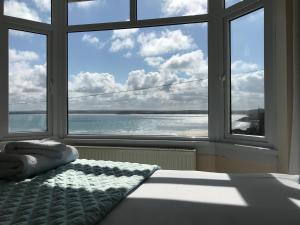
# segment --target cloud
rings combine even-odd
[[[15,0],[11,0],[9,1],[5,1],[4,8],[4,14],[10,16],[21,18],[29,20],[41,22],[41,20],[37,12],[36,11],[29,8],[26,3],[17,1]]]
[[[131,49],[135,47],[135,41],[134,36],[137,32],[138,34],[139,29],[124,29],[120,30],[114,30],[112,34],[112,41],[110,49],[111,52],[118,52],[122,50],[129,49]]]
[[[234,61],[231,65],[231,68],[232,74],[242,73],[246,73],[254,71],[259,70],[260,67],[256,64],[252,63],[247,63],[243,61],[239,60],[236,60],[238,61]]]
[[[161,65],[161,70],[168,72],[179,74],[179,73],[183,73],[193,78],[194,79],[205,79],[208,75],[208,62],[203,53],[201,50],[197,50],[182,55],[178,54],[174,55],[169,59]]]
[[[88,34],[84,34],[82,37],[82,41],[94,46],[100,49],[104,47],[107,44],[105,43],[100,42],[100,40],[95,36]]]
[[[106,4],[106,0],[87,0],[89,1],[85,1],[73,3],[74,4],[75,4],[77,8],[78,6],[78,8],[86,10],[94,7],[100,6],[104,6]]]
[[[33,0],[33,1],[38,9],[39,9],[43,12],[50,12],[51,10],[51,0]]]
[[[138,28],[134,28],[132,29],[128,29],[114,30],[112,35],[112,39],[124,39],[132,36],[137,33],[138,33],[139,29]]]
[[[246,110],[258,108],[258,107],[263,108],[264,106],[264,72],[259,65],[242,61],[236,61],[232,63],[232,73],[231,77],[232,91],[232,107],[236,110]]]
[[[18,51],[14,49],[9,49],[9,93],[10,109],[11,111],[18,110],[46,110],[46,101],[45,103],[47,93],[46,89],[47,83],[47,68],[46,64],[35,64],[35,61],[39,59],[39,55],[35,52],[27,51]],[[18,104],[20,103],[27,103],[25,104]]]
[[[238,92],[257,93],[264,93],[264,71],[255,71],[257,72],[253,72],[244,74],[234,74],[231,79],[232,81],[232,90]]]
[[[183,0],[163,0],[162,5],[162,11],[165,16],[176,16],[189,15],[206,14],[207,12],[207,0],[189,0],[191,1]]]
[[[138,42],[141,44],[140,51],[141,56],[145,57],[156,56],[183,50],[189,50],[195,48],[196,46],[192,37],[189,36],[184,34],[181,30],[176,30],[172,31],[168,30],[164,30],[166,31],[162,31],[158,36],[158,34],[154,32],[146,33],[141,33],[138,37]]]
[[[263,93],[245,92],[239,92],[233,91],[232,94],[232,106],[233,110],[249,110],[253,109],[264,108],[264,95]]]
[[[110,109],[138,109],[142,110],[151,109],[169,110],[198,109],[206,110],[208,106],[208,59],[201,50],[196,50],[187,53],[174,55],[169,58],[155,57],[149,57],[144,59],[144,61],[153,65],[153,71],[147,71],[144,69],[140,69],[129,72],[126,81],[119,83],[115,80],[115,75],[106,73],[96,73],[82,72],[73,76],[69,82],[71,96],[83,96],[93,94],[96,96],[73,99],[71,105],[71,109]],[[252,71],[260,66],[254,64],[248,63],[241,61],[233,62],[233,67],[241,73],[232,74],[232,81],[233,107],[243,109],[251,109],[264,106],[264,75],[263,71]],[[113,93],[111,94],[100,94],[102,93]],[[243,72],[248,71],[248,73]]]
[[[149,88],[156,86],[161,86],[161,85],[173,83],[178,81],[180,79],[174,74],[168,73],[152,72],[146,73],[145,70],[135,70],[137,71],[133,71],[128,74],[128,78],[126,82],[126,86],[130,89],[134,89]]]
[[[147,57],[143,60],[150,66],[155,67],[159,66],[165,61],[163,57]]]
[[[238,60],[238,61],[233,62],[231,67],[232,69],[232,79],[231,77],[232,83],[232,90],[236,92],[255,93],[264,93],[264,71],[259,65]]]
[[[160,65],[157,63],[155,67],[155,71],[147,71],[143,69],[135,70],[128,73],[127,80],[122,83],[116,82],[113,74],[101,73],[95,73],[83,72],[74,75],[69,84],[71,96],[90,96],[88,97],[75,98],[71,100],[70,109],[81,109],[85,108],[94,109],[140,109],[142,110],[155,108],[163,110],[190,109],[207,109],[208,99],[207,92],[208,88],[207,73],[203,72],[207,67],[207,61],[200,50],[188,54],[177,55],[165,60],[159,57],[147,58],[148,62],[161,61]],[[186,60],[192,60],[190,64],[181,63],[184,68],[175,70],[175,62],[180,63]],[[202,71],[202,75],[203,80],[195,80],[195,77]],[[202,70],[196,66],[205,65]],[[197,60],[204,61],[194,65]],[[100,94],[102,93],[113,93],[111,94]]]
[[[23,61],[23,62],[34,61],[38,60],[39,59],[39,55],[35,52],[31,51],[18,51],[15,49],[9,49],[9,59],[11,63]]]
[[[118,52],[125,49],[130,49],[134,48],[135,44],[133,39],[129,38],[125,38],[127,39],[117,39],[112,42],[110,49],[111,52]]]
[[[70,92],[81,93],[108,93],[118,91],[122,90],[121,85],[120,85],[116,83],[114,76],[108,73],[98,73],[82,72],[72,77],[74,78],[72,78],[69,82],[69,90]]]

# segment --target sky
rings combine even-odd
[[[69,108],[78,110],[91,109],[173,110],[207,110],[208,104],[208,40],[207,33],[208,25],[205,23],[159,27],[108,31],[75,33],[69,34],[68,40],[69,44],[68,48]],[[250,109],[264,106],[263,73],[264,64],[263,45],[263,9],[248,15],[237,19],[231,22],[232,37],[231,44],[232,52],[231,56],[232,68],[232,98],[233,110]],[[46,97],[46,36],[22,32],[10,31],[9,39],[10,77],[10,110],[44,110]],[[127,1],[121,0],[97,0],[86,2],[69,4],[69,24],[77,24],[124,21],[129,19],[129,6]],[[138,19],[143,19],[187,15],[203,14],[207,12],[207,0],[138,0]],[[51,22],[49,0],[6,0],[4,14],[42,22]]]

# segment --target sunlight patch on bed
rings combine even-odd
[[[180,173],[178,173],[178,171],[165,170],[163,171],[158,171],[161,173],[157,173],[152,176],[152,177],[157,178],[172,178],[170,179],[176,178],[183,179],[181,178],[188,179],[193,179],[202,180],[200,179],[211,180],[230,181],[231,179],[229,175],[224,173],[215,173],[209,172],[189,171],[180,171]]]
[[[129,198],[151,199],[177,201],[200,203],[214,204],[221,205],[227,205],[247,207],[248,205],[244,199],[239,192],[237,188],[233,187],[213,186],[192,185],[172,184],[144,184],[135,192],[130,195]]]

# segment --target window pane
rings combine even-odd
[[[264,56],[264,9],[259,10],[237,19],[231,22],[231,99],[232,121],[232,133],[237,134],[255,135],[264,136]]]
[[[21,31],[9,30],[9,133],[22,132],[41,132],[47,130],[47,51],[47,39],[45,35],[35,34]]]
[[[83,1],[73,0],[69,0],[68,7],[68,21],[69,25],[86,24],[90,24],[108,22],[112,22],[125,21],[129,19],[129,15],[130,11],[129,6],[129,0],[87,0]]]
[[[192,24],[163,27],[80,33],[69,34],[69,134],[154,135],[203,136],[207,136],[208,124],[208,89],[207,24]]]
[[[207,14],[207,0],[151,0],[138,0],[138,18],[141,19],[162,18],[166,17],[185,16],[205,14]]]
[[[242,0],[225,0],[225,7],[227,8],[232,6],[238,3],[244,1]]]
[[[51,0],[5,0],[4,3],[4,15],[9,16],[25,19],[34,21],[47,23],[51,23]]]

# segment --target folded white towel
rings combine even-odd
[[[66,149],[66,145],[52,140],[46,140],[48,139],[44,140],[36,140],[22,141],[10,142],[6,144],[3,152],[13,154],[27,155],[31,155],[35,154],[45,156],[51,158],[58,159],[62,157],[63,153]]]
[[[79,157],[78,152],[76,148],[71,146],[66,146],[66,150],[63,153],[62,157],[58,159],[52,159],[48,157],[41,155],[36,154],[32,155],[9,154],[5,153],[0,153],[0,179],[21,180],[31,177],[55,168],[62,165],[66,164],[75,160]]]

